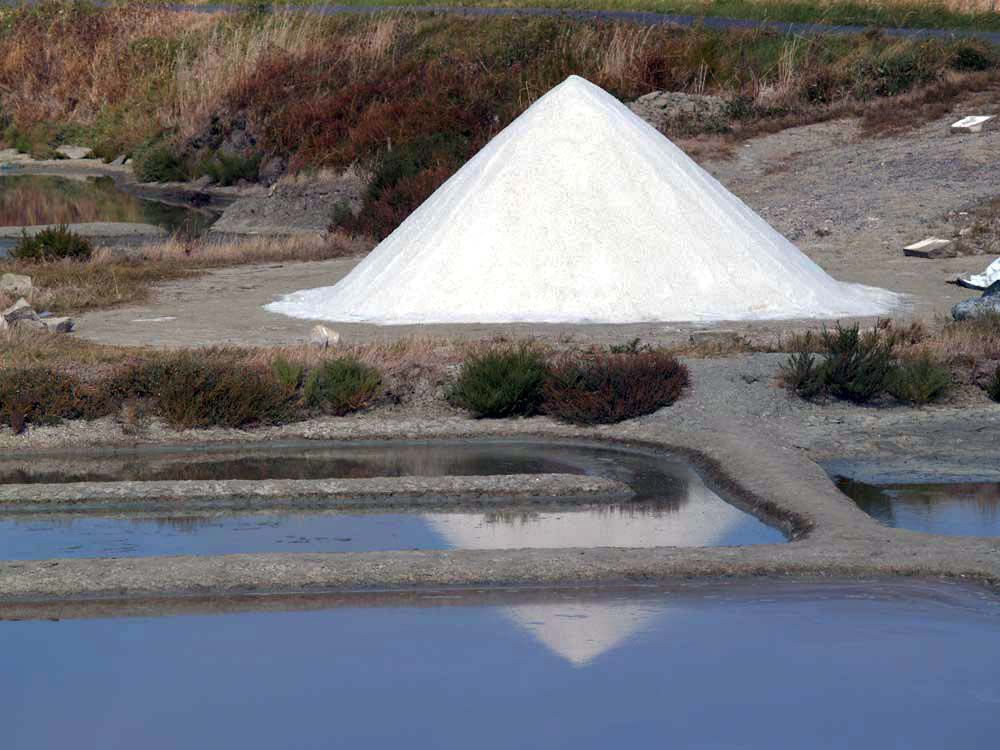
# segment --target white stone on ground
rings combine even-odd
[[[603,90],[574,75],[540,99],[498,135],[427,200],[344,279],[334,286],[295,292],[267,306],[268,310],[298,318],[387,324],[434,323],[705,321],[872,315],[886,313],[900,298],[889,291],[837,282],[662,135]]]

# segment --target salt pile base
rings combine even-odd
[[[703,321],[877,315],[888,311],[899,299],[889,291],[837,282],[662,135],[602,89],[574,75],[540,99],[498,135],[429,198],[345,278],[334,286],[297,292],[267,306],[268,310],[299,318],[389,324],[435,323]]]

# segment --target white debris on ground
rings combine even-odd
[[[973,289],[984,290],[1000,279],[1000,257],[989,265],[983,273],[960,278],[956,281],[959,285]]]
[[[391,324],[484,322],[607,322],[732,320],[873,315],[887,312],[900,298],[889,291],[837,282],[663,136],[605,91],[574,75],[540,99],[478,153],[336,286],[297,292],[267,306],[268,310],[299,318]]]
[[[978,116],[968,116],[961,119],[951,125],[951,131],[954,133],[978,133],[982,131],[984,127],[991,123],[995,117],[991,115],[982,115]]]

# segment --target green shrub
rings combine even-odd
[[[376,369],[352,358],[344,357],[326,362],[311,372],[304,383],[303,400],[308,407],[325,411],[340,416],[364,408],[372,403],[380,393],[382,380],[381,373]]]
[[[64,419],[101,417],[106,412],[100,408],[101,401],[75,377],[44,367],[32,367],[0,370],[0,423],[9,426],[18,434],[24,431],[27,424],[54,424]]]
[[[279,382],[284,386],[291,391],[297,391],[303,382],[304,372],[304,367],[301,363],[292,362],[281,356],[277,356],[271,363],[271,371]]]
[[[140,182],[159,182],[182,181],[188,179],[188,171],[183,161],[168,144],[161,142],[156,142],[139,148],[132,156],[134,173]]]
[[[887,390],[893,396],[901,401],[917,404],[924,404],[938,400],[947,394],[952,384],[951,372],[927,352],[913,359],[904,361],[896,366],[889,377]]]
[[[1000,365],[994,371],[993,375],[987,383],[986,388],[986,392],[993,401],[1000,402]]]
[[[578,424],[608,424],[648,414],[675,402],[689,382],[688,369],[671,355],[661,351],[631,353],[575,355],[567,356],[553,367],[544,387],[544,411],[559,419]]]
[[[450,391],[449,401],[473,413],[478,418],[501,418],[519,416],[531,416],[539,412],[543,395],[543,387],[549,370],[543,354],[527,345],[496,347],[472,356],[463,363],[458,379]]]
[[[130,398],[148,398],[153,400],[156,412],[177,429],[217,426],[239,428],[255,424],[281,423],[294,417],[289,391],[269,373],[262,373],[235,362],[216,361],[188,353],[182,353],[161,361],[136,365],[124,369],[105,383],[102,390],[106,403],[119,403]]]
[[[218,152],[210,159],[203,162],[198,169],[198,173],[210,176],[218,185],[227,186],[235,185],[241,180],[253,181],[257,179],[261,160],[259,155],[247,158],[241,156],[237,154],[227,154],[223,152]]]
[[[812,399],[822,394],[826,389],[825,376],[825,370],[822,363],[818,363],[815,355],[808,351],[801,351],[790,355],[785,365],[781,368],[780,377],[783,383],[803,398]]]
[[[892,334],[884,334],[878,328],[862,333],[857,324],[843,329],[839,324],[834,331],[824,330],[820,336],[827,357],[822,365],[824,385],[834,397],[858,403],[869,401],[885,391],[894,366],[893,355],[895,340]]]
[[[608,351],[613,354],[635,354],[652,350],[651,346],[642,344],[640,337],[636,337],[622,344],[612,345],[608,346]]]
[[[25,231],[16,246],[9,251],[10,256],[16,259],[38,261],[67,259],[77,261],[85,261],[90,259],[94,248],[89,240],[69,230],[68,226],[61,225],[56,227],[45,229],[30,237]]]

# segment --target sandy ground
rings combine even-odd
[[[861,140],[854,121],[839,121],[791,129],[747,142],[732,159],[705,164],[721,181],[837,278],[891,289],[908,295],[908,306],[900,311],[901,317],[946,315],[953,304],[972,295],[967,291],[946,283],[960,274],[981,271],[992,258],[984,256],[939,260],[904,258],[901,247],[935,233],[953,234],[948,215],[1000,194],[1000,130],[965,136],[951,135],[947,127],[962,110],[901,136]],[[359,261],[355,258],[313,263],[254,266],[217,270],[199,278],[163,284],[153,303],[80,315],[78,335],[97,341],[130,345],[180,346],[217,344],[276,345],[305,340],[311,323],[264,312],[261,306],[290,291],[334,284]],[[777,331],[809,324],[803,320],[777,323],[694,325],[651,323],[621,326],[521,325],[375,326],[335,323],[345,340],[389,339],[415,335],[470,338],[499,335],[529,335],[604,343],[634,338],[669,343],[696,329]],[[976,111],[996,108],[980,101],[973,105]]]

